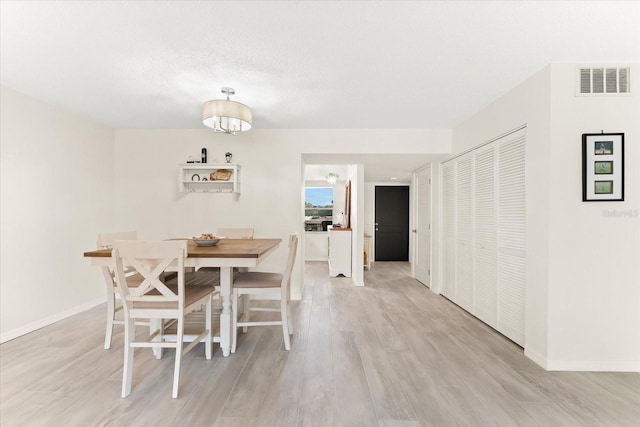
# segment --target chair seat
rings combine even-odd
[[[209,286],[213,287],[220,286],[220,276],[219,271],[216,275],[215,273],[199,270],[198,271],[187,273],[185,275],[185,284],[187,287],[192,286]]]
[[[220,287],[220,274],[219,267],[212,267],[212,271],[206,268],[200,268],[199,270],[185,274],[185,282],[186,286],[207,286]],[[166,282],[169,285],[176,284],[176,278],[174,277]],[[234,270],[233,274],[234,280],[240,273]]]
[[[213,288],[204,286],[185,286],[184,298],[185,304],[184,302],[185,307],[190,306],[214,291]],[[178,302],[155,302],[133,301],[132,305],[134,309],[178,309]],[[161,293],[155,288],[149,292],[145,293],[145,295],[161,295]],[[167,286],[171,291],[177,294],[177,286]]]
[[[279,273],[255,272],[247,272],[239,275],[233,284],[234,288],[280,288],[282,283],[283,275]]]
[[[200,267],[197,271],[197,272],[220,273],[220,267]],[[234,274],[241,272],[247,269],[246,267],[233,267],[233,270]]]

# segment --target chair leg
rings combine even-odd
[[[115,316],[115,295],[112,289],[107,296],[107,312],[106,329],[105,336],[104,349],[106,350],[110,349],[112,339],[113,327],[113,323]]]
[[[210,360],[212,356],[212,300],[212,296],[210,295],[207,302],[206,306],[205,319],[206,326],[205,326],[208,331],[205,342],[205,355],[207,360]]]
[[[177,330],[176,345],[175,352],[176,350],[175,359],[174,376],[172,396],[173,398],[177,398],[178,394],[180,374],[180,369],[183,352],[184,326],[184,319],[180,317],[177,321]]]
[[[122,397],[126,397],[130,394],[131,390],[133,372],[134,354],[134,349],[132,344],[135,340],[135,321],[132,319],[125,319],[124,359],[123,366]]]
[[[238,299],[239,297],[237,289],[234,289],[232,296],[232,326],[231,349],[231,353],[235,353],[236,349],[237,339],[237,332],[238,314],[239,316],[238,309]]]
[[[283,333],[285,348],[288,352],[290,349],[289,325],[288,310],[288,305],[286,299],[283,298],[281,301],[281,316]]]
[[[250,309],[249,307],[250,303],[250,294],[246,294],[242,296],[242,304],[243,308],[242,313],[242,319],[245,323],[249,321]],[[243,333],[247,333],[248,329],[248,327],[247,326],[243,326]]]
[[[289,335],[293,335],[293,324],[291,316],[290,306],[289,301],[287,301],[286,308],[287,317],[288,321],[288,327]]]

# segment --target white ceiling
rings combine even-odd
[[[0,76],[2,85],[118,129],[160,129],[201,128],[201,106],[206,100],[222,98],[221,87],[235,87],[237,95],[232,98],[253,108],[255,129],[382,128],[452,128],[551,62],[627,62],[640,60],[640,1],[602,1],[493,1],[257,1],[215,2],[193,1],[0,1]]]

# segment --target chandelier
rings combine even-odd
[[[250,130],[252,126],[252,113],[250,108],[244,104],[229,100],[229,96],[235,94],[234,88],[223,87],[221,92],[227,96],[226,100],[214,100],[206,102],[203,106],[203,124],[217,132],[235,135],[236,133]]]
[[[339,174],[338,174],[334,172],[331,172],[325,177],[328,183],[332,184],[336,184],[339,178]]]

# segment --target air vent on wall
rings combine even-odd
[[[587,68],[579,67],[578,83],[579,95],[596,94],[617,94],[630,93],[630,67],[593,67]]]

